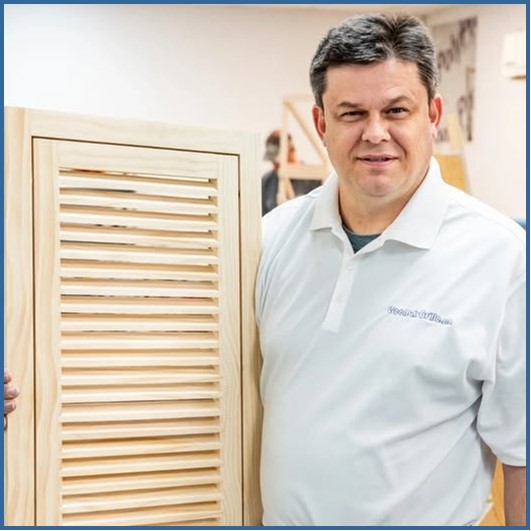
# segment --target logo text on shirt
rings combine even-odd
[[[397,315],[403,317],[426,320],[432,322],[443,325],[453,325],[453,321],[450,319],[444,318],[434,312],[430,312],[425,310],[415,310],[400,308],[393,306],[389,306],[386,313],[393,315]]]

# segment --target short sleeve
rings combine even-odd
[[[495,360],[495,366],[492,372],[492,377],[484,381],[477,425],[480,436],[502,463],[514,466],[526,466],[526,284],[525,275],[516,282],[510,291],[498,337]]]

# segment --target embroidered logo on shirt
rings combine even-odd
[[[387,313],[391,315],[397,315],[403,317],[426,320],[432,322],[443,325],[453,325],[453,321],[450,319],[444,318],[436,313],[423,310],[415,310],[400,308],[393,306],[388,306]]]

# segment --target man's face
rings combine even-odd
[[[355,194],[357,202],[365,202],[369,204],[408,201],[426,174],[442,109],[442,103],[439,96],[428,102],[427,90],[421,82],[416,64],[393,59],[369,65],[344,65],[327,69],[326,91],[323,96],[323,109],[314,106],[313,117],[317,131],[328,151],[330,159],[339,177],[341,194]]]

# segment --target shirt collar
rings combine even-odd
[[[376,247],[380,247],[386,240],[395,240],[418,248],[429,249],[434,242],[444,218],[449,202],[445,186],[441,177],[440,169],[436,160],[432,157],[428,173],[417,190],[397,217],[377,239],[367,246],[367,250],[372,250]],[[342,230],[342,222],[338,205],[338,177],[334,172],[325,182],[317,199],[311,225],[311,230],[330,228],[335,233]]]

